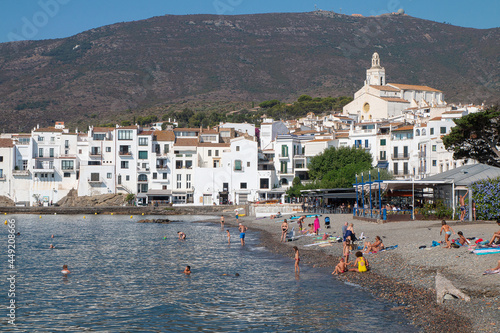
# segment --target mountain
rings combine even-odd
[[[260,102],[268,99],[293,100],[305,93],[315,96],[351,95],[362,86],[373,52],[377,51],[386,70],[388,82],[427,85],[444,91],[447,102],[498,102],[500,68],[499,64],[500,28],[483,30],[459,27],[420,19],[404,15],[385,15],[374,17],[358,17],[320,11],[309,13],[298,13],[227,16],[208,15],[162,16],[140,21],[114,24],[91,30],[64,39],[0,43],[0,130],[9,131],[29,130],[38,122],[42,127],[59,120],[75,125],[108,121],[149,113],[164,114],[169,107],[181,107],[185,102],[202,103],[221,102]]]

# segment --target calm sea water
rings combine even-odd
[[[258,246],[259,233],[248,231],[246,247],[240,247],[237,229],[230,228],[232,244],[228,246],[226,234],[217,224],[192,222],[206,217],[174,217],[179,221],[169,224],[137,224],[139,217],[107,216],[44,216],[40,219],[36,216],[19,215],[14,217],[21,236],[17,238],[17,326],[15,330],[7,324],[7,289],[6,277],[0,280],[1,331],[38,332],[289,332],[415,332],[400,313],[389,310],[395,305],[376,301],[364,289],[343,284],[330,276],[329,272],[302,264],[300,278],[295,277],[292,259],[275,255]],[[0,234],[1,263],[2,275],[7,275],[7,227],[2,223]],[[67,264],[72,272],[65,278],[61,273],[62,264]],[[187,233],[187,241],[177,240],[177,230]],[[186,264],[192,267],[192,276],[185,276],[182,272]],[[49,244],[54,244],[56,249],[49,249]]]

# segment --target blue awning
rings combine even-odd
[[[377,168],[381,168],[385,169],[388,168],[389,164],[388,162],[378,162],[377,167]]]

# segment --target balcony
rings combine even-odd
[[[33,172],[54,172],[54,167],[53,163],[41,162],[35,162],[33,166]]]
[[[387,161],[387,157],[386,156],[380,157],[382,156],[377,156],[377,161],[381,161],[386,162]]]
[[[97,177],[93,176],[90,178],[88,178],[88,183],[92,185],[93,184],[98,184],[103,183],[103,179],[99,176]]]
[[[119,151],[119,156],[124,157],[132,157],[132,152],[130,151]]]
[[[93,151],[89,152],[89,157],[93,157],[94,158],[99,157],[99,159],[102,155],[102,153],[97,151]]]
[[[371,146],[372,148],[371,144],[365,145],[359,144],[357,145],[353,145],[354,148],[359,149],[371,150]]]
[[[392,154],[392,159],[395,160],[409,159],[410,157],[410,155],[408,154]]]
[[[419,152],[418,156],[420,157],[418,158],[426,158],[426,152]]]
[[[278,155],[279,159],[287,159],[289,158],[289,154],[280,154]]]
[[[161,170],[166,170],[168,169],[168,165],[158,165],[157,164],[156,169]]]
[[[30,172],[28,169],[24,170],[17,169],[19,170],[14,169],[13,171],[13,175],[16,176],[29,176]]]

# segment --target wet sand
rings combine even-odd
[[[367,241],[373,242],[377,235],[381,237],[386,247],[398,244],[398,249],[367,255],[371,270],[366,273],[349,272],[341,275],[329,277],[358,285],[377,297],[397,304],[393,311],[403,311],[411,323],[427,332],[453,332],[465,330],[476,332],[500,332],[500,274],[482,275],[484,270],[495,267],[500,258],[500,254],[477,256],[464,247],[457,249],[446,249],[442,246],[431,248],[432,241],[442,241],[445,237],[439,235],[441,225],[440,221],[415,221],[380,224],[352,219],[352,215],[328,215],[320,216],[321,227],[320,234],[327,232],[335,236],[341,236],[342,225],[346,222],[354,224],[354,229],[358,238],[363,231]],[[313,237],[304,236],[290,242],[280,243],[281,223],[284,217],[279,219],[244,217],[237,221],[232,216],[226,215],[226,224],[234,226],[241,222],[251,229],[262,230],[262,245],[274,252],[289,257],[293,260],[292,246],[298,246],[301,256],[301,263],[319,267],[330,267],[332,272],[342,253],[342,243],[334,243],[330,246],[324,247],[316,246],[304,247],[314,242]],[[467,302],[457,299],[447,300],[441,305],[436,304],[435,276],[439,271],[457,287],[471,297],[471,301]],[[493,233],[499,229],[497,223],[491,222],[457,223],[450,220],[449,224],[455,232],[462,231],[465,237],[489,239]],[[326,230],[324,223],[324,216],[330,216],[331,228]],[[296,220],[291,221],[289,231],[294,227],[298,231]],[[313,223],[313,218],[307,218],[305,224]],[[418,249],[425,244],[427,249]],[[353,252],[350,258],[355,257]]]

